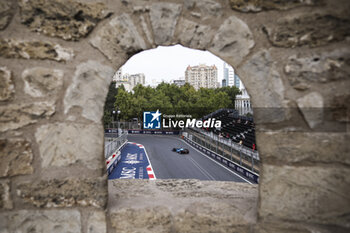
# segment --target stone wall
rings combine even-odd
[[[0,232],[107,232],[159,232],[349,232],[350,200],[349,121],[350,85],[349,16],[350,2],[346,0],[297,0],[293,1],[257,0],[59,0],[0,0]],[[173,183],[173,181],[154,183],[130,182],[126,185],[120,184],[120,205],[110,201],[111,215],[106,214],[108,198],[107,181],[103,158],[103,128],[101,122],[103,104],[113,73],[135,53],[162,45],[181,44],[191,48],[209,50],[235,67],[251,96],[257,125],[257,141],[262,161],[258,200],[253,198],[257,188],[233,184],[205,183],[197,181]],[[156,192],[161,202],[156,207],[140,202],[141,209],[134,209],[129,193],[143,186],[149,196]],[[219,212],[207,201],[214,197],[223,212]],[[168,205],[172,200],[176,200],[180,209],[174,213]],[[236,198],[233,205],[223,205],[235,195],[242,198]],[[249,216],[241,216],[248,207],[247,200],[251,201]],[[178,195],[180,189],[188,190],[192,194]],[[197,195],[201,197],[196,201],[190,198]],[[242,191],[247,193],[248,199],[242,197]],[[152,219],[150,213],[161,217]]]

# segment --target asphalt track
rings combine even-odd
[[[177,136],[151,135],[134,135],[128,134],[128,142],[135,142],[143,145],[146,150],[157,179],[188,179],[211,180],[224,181],[247,182],[233,172],[231,172],[214,162],[206,156],[193,148]],[[179,154],[171,150],[175,147],[183,147],[189,149],[189,154]]]

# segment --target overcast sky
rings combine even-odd
[[[188,65],[194,66],[200,64],[213,65],[215,64],[218,69],[218,81],[221,82],[223,75],[223,63],[224,61],[207,51],[194,50],[178,45],[173,46],[160,46],[155,49],[148,50],[137,54],[130,58],[122,67],[122,74],[128,73],[131,74],[140,73],[144,73],[146,77],[146,84],[151,84],[153,79],[160,81],[163,79],[167,81],[180,78],[185,76],[185,70]]]

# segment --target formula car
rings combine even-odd
[[[189,152],[189,150],[184,148],[173,148],[172,151],[175,152],[179,153],[180,154],[188,154]]]

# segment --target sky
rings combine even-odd
[[[144,73],[146,78],[146,85],[151,84],[153,79],[155,79],[160,82],[163,80],[168,81],[182,77],[184,78],[186,69],[188,65],[192,66],[201,64],[214,65],[218,68],[218,82],[221,82],[223,75],[223,63],[225,62],[218,57],[207,51],[203,51],[191,49],[178,45],[173,46],[160,46],[154,49],[144,51],[133,56],[122,66],[122,74],[129,73],[127,74]]]

